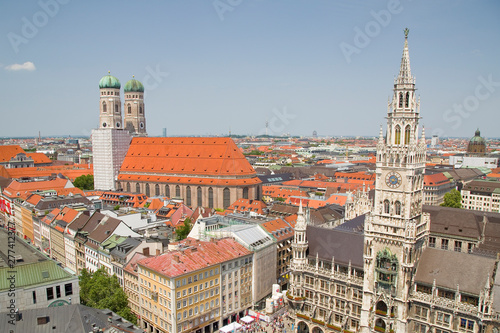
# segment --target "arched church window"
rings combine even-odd
[[[141,105],[139,108],[139,114],[143,114],[143,108]]]
[[[198,207],[202,207],[202,190],[200,186],[198,186],[197,189],[197,205]]]
[[[223,208],[225,209],[230,206],[231,202],[230,201],[230,192],[229,188],[225,187],[223,191]]]
[[[403,107],[403,93],[400,92],[399,95],[399,106],[400,108]]]
[[[407,125],[405,129],[405,144],[409,144],[410,142],[410,134],[411,130],[410,129],[410,125]]]
[[[396,201],[394,206],[395,208],[395,215],[401,215],[401,203],[398,201]]]
[[[191,190],[190,186],[187,186],[186,189],[186,202],[187,206],[191,206]]]
[[[409,106],[410,93],[408,91],[406,94],[405,103],[405,107],[408,108]]]
[[[131,106],[129,103],[127,107],[128,113],[129,114],[131,114]]]
[[[376,305],[376,310],[378,314],[385,315],[387,314],[387,310],[388,310],[386,303],[383,301],[378,301]]]
[[[118,104],[115,104],[115,113],[119,113],[118,106]]]
[[[140,193],[140,184],[138,183],[136,183],[136,191],[134,192],[139,193]]]
[[[103,113],[106,113],[107,111],[107,106],[105,102],[104,103],[103,101],[102,106]]]
[[[150,188],[149,184],[146,184],[145,187],[145,194],[148,198],[150,195]]]
[[[165,196],[169,197],[170,199],[170,189],[169,185],[165,185]]]
[[[248,199],[248,194],[249,192],[248,187],[244,187],[246,188],[243,188],[243,197],[244,199]]]
[[[384,212],[385,214],[389,214],[390,212],[390,204],[389,200],[385,199],[387,200],[384,200],[383,205],[384,203]]]
[[[159,184],[156,184],[155,187],[155,196],[159,196],[160,194],[160,189]]]
[[[176,197],[180,197],[181,196],[180,193],[180,186],[178,185],[176,185],[175,190],[175,195]]]
[[[395,128],[395,144],[400,144],[401,140],[401,129],[399,125],[398,124]]]
[[[130,182],[127,182],[126,187],[126,191],[129,192],[131,191]]]
[[[209,208],[213,208],[214,206],[213,193],[213,189],[211,186],[208,190],[208,204]]]

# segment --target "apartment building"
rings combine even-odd
[[[227,266],[237,260],[248,260],[253,255],[250,251],[232,239],[226,238],[215,241],[204,242],[188,239],[176,245],[176,249],[155,257],[143,259],[137,262],[137,269],[140,294],[140,307],[141,325],[144,329],[156,332],[213,332],[219,329],[222,319],[221,303],[222,299],[221,292],[222,264]],[[245,291],[241,294],[241,288],[248,288],[248,281],[239,287],[237,295],[245,295]],[[234,270],[228,270],[225,280],[229,279],[228,274]],[[242,275],[248,278],[248,267],[246,275]],[[235,291],[234,284],[231,289]],[[230,286],[226,285],[228,291]]]

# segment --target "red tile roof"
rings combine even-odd
[[[0,146],[0,162],[6,162],[10,161],[10,159],[20,153],[25,153],[25,151],[18,145],[2,145],[4,146]]]
[[[78,216],[79,212],[73,209],[68,207],[64,207],[59,213],[56,217],[57,220],[61,220],[69,224],[70,223]]]
[[[259,200],[253,200],[241,198],[237,200],[226,209],[226,211],[231,212],[252,212],[263,215],[264,214],[264,210],[268,206],[263,202]]]
[[[140,207],[142,203],[146,201],[147,197],[143,194],[130,193],[126,192],[121,192],[105,191],[101,194],[100,198],[105,204],[110,205],[123,205],[131,207],[136,208]]]
[[[293,237],[294,233],[294,230],[292,225],[281,218],[277,218],[277,219],[260,224],[264,229],[270,233],[280,242],[286,239]]]
[[[65,189],[70,181],[66,179],[56,178],[55,179],[46,181],[19,182],[15,180],[10,183],[8,187],[4,189],[3,193],[10,197],[16,197],[26,193],[35,192],[33,191],[54,190],[59,191]]]
[[[200,241],[189,238],[181,242],[185,248],[181,250],[176,250],[157,256],[140,260],[137,264],[153,270],[163,275],[171,278],[209,267],[220,263],[251,254],[251,252],[243,246],[230,238],[221,239],[216,241],[208,242]]]
[[[298,189],[297,187],[286,187],[278,185],[271,185],[267,186],[263,186],[262,189],[262,194],[265,196],[269,196],[272,198],[282,198],[286,199],[291,196],[307,196],[307,191]]]
[[[436,185],[441,185],[447,183],[451,182],[450,181],[443,173],[435,173],[437,174],[428,175],[424,175],[424,184],[425,186]]]
[[[27,198],[27,202],[35,206],[38,204],[38,203],[42,198],[43,197],[37,194],[32,194]]]
[[[223,185],[247,185],[260,183],[253,168],[231,138],[207,138],[180,137],[176,138],[134,138],[120,169],[119,180],[137,180],[157,182]],[[202,176],[218,177],[218,179],[196,178]],[[248,176],[244,179],[232,179],[236,176]],[[152,176],[144,176],[145,172]],[[156,173],[160,177],[154,176]]]
[[[7,178],[19,179],[20,178],[28,177],[32,178],[37,177],[43,177],[50,176],[54,174],[61,174],[66,177],[73,181],[75,179],[80,176],[84,175],[93,174],[93,169],[92,165],[82,164],[75,164],[70,166],[66,165],[56,165],[36,167],[20,168],[13,168],[7,169],[0,165],[0,175]]]
[[[136,252],[129,261],[124,268],[124,270],[135,276],[137,276],[138,275],[136,270],[137,266],[137,262],[143,259],[148,257],[141,253],[137,252]]]
[[[52,159],[51,161],[45,154],[36,152],[34,153],[27,153],[26,155],[34,160],[34,163],[35,165],[40,164],[48,164],[52,163]]]

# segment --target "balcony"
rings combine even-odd
[[[417,291],[412,294],[412,299],[427,303],[434,306],[438,306],[446,308],[452,311],[456,310],[476,316],[479,313],[478,308],[479,307],[472,304],[462,302],[443,297],[435,296],[422,292]]]

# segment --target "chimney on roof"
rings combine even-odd
[[[148,256],[150,255],[149,248],[150,247],[146,247],[144,248],[143,249],[143,255]]]
[[[179,263],[180,261],[180,259],[178,255],[173,255],[172,259],[174,260],[172,261]]]

